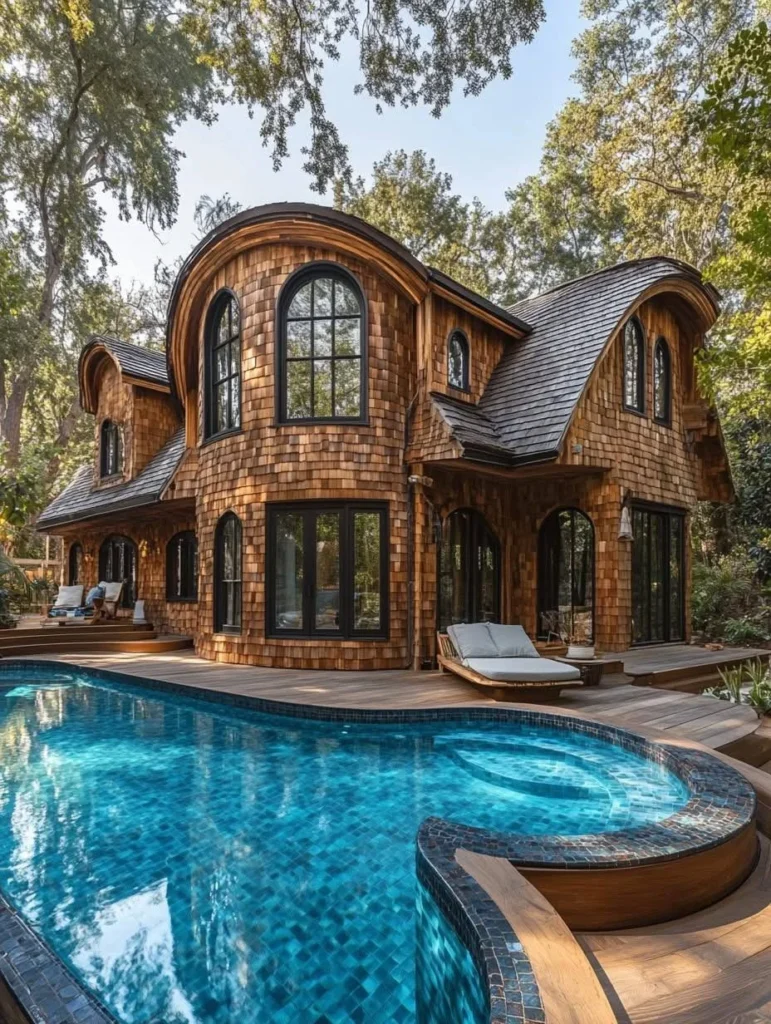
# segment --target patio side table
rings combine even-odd
[[[578,668],[580,672],[582,681],[585,686],[599,686],[601,680],[603,669],[603,661],[600,657],[589,660],[570,659],[563,656],[555,656],[554,660],[562,662]]]

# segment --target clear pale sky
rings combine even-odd
[[[489,209],[502,208],[506,190],[537,169],[546,126],[576,88],[570,78],[574,65],[570,54],[571,42],[584,26],[578,14],[579,0],[546,0],[547,17],[531,45],[518,47],[513,54],[514,75],[507,81],[496,81],[478,97],[464,98],[459,90],[440,120],[432,117],[426,108],[388,109],[378,116],[369,97],[352,95],[358,68],[351,58],[327,65],[325,87],[327,107],[348,146],[355,174],[368,175],[374,162],[392,149],[422,149],[435,159],[438,168],[453,175],[453,188],[468,201],[477,195]],[[190,121],[181,128],[174,143],[185,153],[180,172],[180,209],[176,225],[157,239],[141,224],[120,222],[114,207],[107,207],[105,234],[117,263],[113,273],[124,281],[152,281],[153,266],[158,258],[171,262],[194,246],[193,209],[202,193],[215,197],[227,192],[247,207],[275,201],[305,201],[331,203],[331,196],[320,197],[309,189],[309,179],[302,171],[303,124],[299,123],[289,139],[291,155],[277,174],[273,170],[268,151],[261,146],[258,119],[250,120],[244,108],[226,107],[213,127]]]

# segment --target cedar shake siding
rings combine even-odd
[[[538,633],[539,529],[553,509],[577,508],[594,524],[594,640],[601,650],[622,650],[641,635],[632,593],[633,543],[618,537],[623,505],[680,512],[687,537],[689,511],[698,499],[731,500],[732,487],[717,417],[698,392],[693,359],[717,313],[717,296],[693,269],[675,261],[653,258],[615,266],[504,310],[418,262],[396,242],[354,217],[306,204],[277,204],[240,213],[204,239],[184,264],[171,297],[165,356],[109,338],[90,338],[80,361],[81,403],[95,417],[95,457],[41,516],[38,527],[82,545],[85,583],[97,583],[99,547],[110,534],[128,537],[138,546],[137,592],[156,627],[193,636],[198,654],[222,662],[308,669],[385,669],[430,663],[435,655],[440,537],[447,537],[451,513],[466,509],[482,514],[494,548],[496,597],[502,621],[521,622],[532,637]],[[351,291],[319,292],[313,314],[295,306],[294,319],[313,316],[313,348],[286,351],[285,359],[307,360],[291,373],[314,375],[320,422],[289,418],[282,398],[281,313],[294,282],[317,266]],[[168,600],[167,543],[182,531],[194,531],[198,546],[197,599]],[[623,326],[632,314],[639,318],[645,340],[643,415],[623,409]],[[271,547],[279,519],[315,532],[318,546],[292,548],[293,577]],[[120,425],[124,463],[118,479],[100,477],[99,431],[105,420]],[[654,420],[654,350],[660,336],[668,345],[670,419],[665,424]],[[453,331],[461,331],[468,352],[463,387],[453,387],[448,372],[448,347]],[[240,555],[214,551],[218,527],[226,514],[240,521]],[[370,554],[364,571],[354,558],[351,537],[366,522]],[[212,310],[232,301],[232,312],[215,340]],[[276,606],[288,585],[294,603],[277,628]],[[385,532],[381,563],[373,552],[375,521]],[[323,532],[331,522],[340,533],[340,549]],[[357,315],[353,292],[361,293],[363,304]],[[349,340],[361,329],[361,348]]]

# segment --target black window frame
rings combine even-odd
[[[71,544],[68,554],[68,586],[84,585],[83,574],[83,548],[81,543],[77,541]]]
[[[124,467],[124,452],[122,432],[120,426],[112,420],[108,418],[103,420],[100,429],[100,450],[99,454],[100,476],[102,480],[122,476]],[[114,444],[111,444],[111,439],[114,439]]]
[[[470,348],[467,336],[464,331],[455,327],[449,334],[447,344],[447,374],[448,386],[454,390],[468,393],[470,389]],[[453,342],[458,342],[462,352],[461,361],[461,384],[452,383],[451,374],[451,355]]]
[[[388,502],[360,500],[342,501],[273,502],[266,504],[267,543],[266,560],[266,636],[272,639],[313,639],[379,641],[388,640],[390,635],[390,510]],[[300,514],[303,518],[303,588],[302,599],[303,625],[298,629],[277,628],[275,620],[276,548],[276,517],[281,513]],[[380,626],[375,630],[357,630],[353,628],[354,584],[354,515],[361,512],[374,512],[380,516]],[[326,630],[314,627],[316,569],[315,516],[329,512],[341,514],[340,545],[340,629]]]
[[[646,408],[646,346],[644,329],[638,317],[632,316],[626,322],[622,331],[622,393],[623,407],[625,411],[644,416]],[[637,358],[637,394],[635,403],[631,404],[627,401],[627,332],[629,328],[635,329],[638,341]]]
[[[166,602],[183,603],[194,603],[198,601],[198,544],[195,530],[184,530],[177,533],[168,541],[166,549]]]
[[[564,513],[571,513],[571,566],[575,565],[575,517],[580,517],[587,522],[591,530],[592,546],[592,561],[590,574],[591,592],[591,633],[587,640],[593,643],[596,635],[596,563],[597,559],[596,528],[590,515],[578,506],[563,505],[553,509],[545,516],[539,527],[537,553],[537,576],[536,637],[541,640],[547,640],[549,633],[563,634],[559,622],[556,630],[545,630],[542,625],[543,614],[554,609],[548,606],[556,603],[551,599],[559,588],[559,563],[547,549],[550,523]],[[575,591],[575,579],[571,577],[571,605],[569,634],[575,635]],[[550,572],[554,578],[546,579]]]
[[[231,510],[221,516],[216,525],[214,533],[214,571],[213,575],[214,589],[214,634],[241,635],[243,623],[243,527],[240,518]],[[236,545],[238,568],[238,575],[231,580],[223,580],[222,575],[224,556],[224,537],[226,524],[231,521],[235,522],[237,528]],[[237,589],[238,624],[224,622],[224,610],[227,606],[227,595],[225,589],[228,585]],[[234,608],[236,603],[234,597]]]
[[[205,324],[205,348],[204,371],[205,396],[204,407],[204,441],[208,442],[219,438],[236,434],[242,432],[242,312],[238,297],[232,289],[224,288],[219,290],[210,303]],[[228,384],[228,401],[227,406],[228,426],[215,430],[216,400],[216,388],[223,383]],[[218,332],[222,315],[230,316],[231,303],[235,303],[238,313],[238,331],[232,334],[232,326],[227,340],[219,343]],[[224,348],[228,348],[228,375],[218,378],[216,369],[217,353]],[[238,381],[238,424],[234,425],[232,421],[232,411],[231,394],[234,379]],[[237,347],[238,354],[237,363],[238,369],[237,373],[231,373],[233,347]]]
[[[632,619],[630,643],[634,647],[686,642],[686,602],[687,546],[686,539],[688,518],[686,509],[640,500],[631,502],[631,512],[633,532],[631,559],[632,563],[630,576]],[[652,639],[651,621],[652,617],[651,578],[652,546],[650,542],[651,530],[650,522],[653,516],[659,517],[661,522],[667,524],[662,536],[662,565],[665,569],[663,585],[662,616],[663,634],[661,639]],[[638,624],[636,620],[636,600],[635,591],[638,555],[636,548],[638,537],[637,529],[642,517],[647,517],[648,523],[647,557],[643,559],[647,588],[645,611],[647,622],[644,639],[638,639]],[[672,520],[679,520],[679,612],[676,637],[672,635],[671,594]]]
[[[671,351],[668,343],[664,337],[660,336],[654,345],[652,374],[653,380],[653,419],[658,425],[671,426],[672,422],[672,366]],[[660,353],[663,357],[664,363],[664,396],[665,412],[663,416],[659,415],[657,411],[658,381],[657,372],[657,364]]]
[[[481,511],[470,507],[458,507],[446,515],[442,522],[437,554],[437,596],[436,607],[437,629],[444,633],[450,622],[445,613],[445,597],[443,591],[443,581],[447,572],[443,563],[446,555],[446,544],[451,540],[454,518],[467,517],[462,523],[462,557],[465,561],[462,570],[464,592],[463,603],[466,614],[463,619],[468,622],[483,621],[500,622],[501,614],[502,550],[499,538]],[[493,575],[494,605],[492,616],[484,621],[479,618],[481,607],[481,585],[482,575],[478,556],[485,536],[490,542],[494,557]]]
[[[112,565],[115,551],[120,545],[124,550],[122,557],[125,565],[125,551],[131,550],[131,567],[133,571],[128,576],[124,575],[122,580],[124,584],[121,599],[120,607],[127,609],[133,608],[138,588],[138,578],[139,556],[137,544],[128,536],[117,534],[112,534],[104,539],[100,545],[98,562],[99,572],[99,582],[120,582],[120,580],[107,578],[114,573],[107,571],[108,563],[108,548],[111,548],[109,561]]]
[[[332,261],[315,261],[299,268],[285,282],[277,299],[276,312],[277,342],[275,360],[275,421],[277,426],[293,426],[313,424],[353,424],[366,425],[368,421],[368,309],[366,297],[361,283],[355,275],[345,267]],[[340,280],[353,289],[359,301],[360,313],[360,349],[358,357],[328,357],[333,364],[336,358],[359,359],[360,412],[358,416],[295,417],[290,419],[287,415],[287,363],[291,361],[309,361],[311,366],[311,394],[313,394],[314,359],[312,346],[310,357],[292,359],[287,356],[287,328],[289,307],[295,295],[301,288],[314,279],[329,277]],[[331,316],[301,318],[312,321],[318,319],[334,319],[334,307]],[[334,365],[332,371],[332,406],[334,409]]]

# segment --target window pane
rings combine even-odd
[[[664,579],[665,568],[664,563],[665,521],[664,516],[653,513],[650,517],[650,639],[654,641],[660,641],[664,639],[664,602],[665,598]]]
[[[230,421],[229,426],[233,428],[240,426],[240,379],[237,376],[230,381]]]
[[[493,621],[497,614],[497,546],[486,530],[481,529],[477,554],[479,577],[479,593],[478,604],[480,621]]]
[[[669,362],[667,352],[662,342],[656,346],[654,366],[654,414],[657,419],[667,421],[669,417]]]
[[[313,313],[314,317],[332,316],[332,280],[328,278],[317,278],[314,282],[314,304]]]
[[[240,329],[240,313],[239,306],[235,299],[231,299],[230,304],[230,330],[231,336],[237,335]]]
[[[335,324],[335,337],[334,348],[336,356],[359,356],[360,350],[361,321],[357,319],[336,319]]]
[[[215,383],[220,382],[228,376],[228,346],[223,346],[214,350],[215,358]]]
[[[240,372],[240,346],[238,341],[232,341],[228,347],[230,356],[229,369],[230,376],[238,376]]]
[[[381,564],[380,531],[381,515],[376,512],[355,512],[354,517],[353,537],[354,541],[353,564],[354,568],[353,621],[353,630],[368,631],[380,630],[382,624],[381,595]]]
[[[312,284],[308,283],[299,289],[293,298],[289,306],[288,313],[288,317],[309,317],[311,314],[311,296]]]
[[[340,513],[319,513],[315,518],[316,532],[315,628],[326,630],[338,630],[340,626]]]
[[[311,353],[311,321],[289,321],[287,324],[287,355],[290,358],[305,357],[310,357]]]
[[[341,281],[335,281],[335,316],[352,315],[360,315],[361,312],[358,299],[354,291],[345,283]]]
[[[332,416],[332,377],[331,360],[314,360],[314,380],[313,415],[317,418],[327,418]]]
[[[593,587],[594,541],[593,529],[588,519],[579,513],[574,513],[572,602],[573,601],[574,634],[589,641],[593,638]]]
[[[635,321],[629,321],[626,325],[624,333],[624,374],[625,404],[630,408],[642,410],[641,396],[641,381],[639,377],[641,341]]]
[[[286,412],[287,418],[292,419],[310,418],[311,414],[311,365],[309,361],[287,362],[287,381]]]
[[[670,516],[670,523],[669,595],[670,601],[669,615],[670,619],[670,640],[683,640],[683,605],[682,582],[683,520],[678,516]]]
[[[314,356],[330,356],[332,353],[332,320],[325,319],[314,320],[313,326],[314,332]]]
[[[226,380],[216,386],[215,391],[214,428],[216,432],[227,428],[228,422],[229,388],[228,381]]]
[[[226,306],[219,315],[217,326],[216,336],[218,343],[224,343],[230,338],[227,310]]]
[[[453,335],[450,340],[449,348],[448,371],[448,377],[450,385],[457,388],[462,388],[465,386],[464,357],[465,353],[463,344],[461,340],[457,335]]]
[[[303,554],[304,550],[303,517],[301,513],[278,513],[275,517],[275,561],[274,586],[275,626],[277,630],[286,629],[298,630],[303,628]]]
[[[356,359],[335,360],[335,415],[342,417],[356,417],[360,415],[360,361]]]

